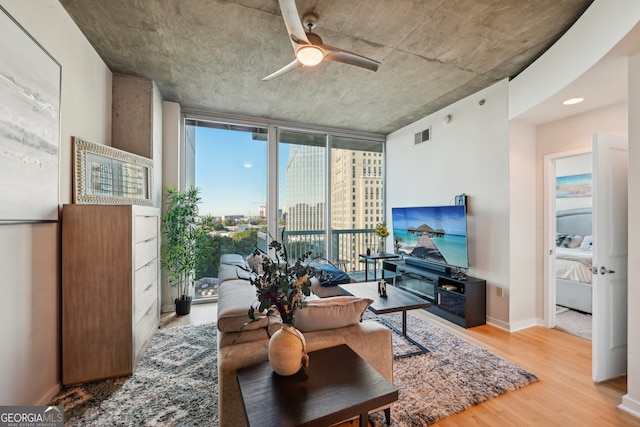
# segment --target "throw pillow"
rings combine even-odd
[[[309,300],[307,306],[296,311],[295,318],[295,325],[302,333],[320,330],[335,329],[359,323],[365,311],[373,301],[369,299],[347,296],[338,296],[326,298]]]
[[[237,254],[223,254],[220,259],[220,263],[223,264],[234,265],[238,267],[245,268],[247,268],[247,265],[244,259],[241,255]]]
[[[261,253],[253,252],[247,259],[247,263],[253,272],[260,275],[264,274],[263,263],[264,261],[264,257]]]
[[[331,264],[325,263],[310,263],[309,266],[314,268],[331,276],[326,278],[327,279],[320,280],[320,285],[324,287],[336,286],[340,284],[346,284],[351,282],[351,278],[349,277],[347,273],[339,269]]]

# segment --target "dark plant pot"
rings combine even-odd
[[[186,299],[176,298],[175,301],[176,315],[180,316],[189,314],[191,309],[192,297],[188,296],[184,298]]]

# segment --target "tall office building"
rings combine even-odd
[[[330,173],[331,227],[334,232],[332,242],[333,261],[344,261],[344,267],[355,268],[358,259],[357,255],[368,247],[373,249],[377,243],[370,233],[356,233],[355,230],[371,230],[384,219],[383,196],[383,158],[381,152],[362,151],[336,148],[332,149]],[[286,174],[286,230],[291,231],[308,231],[317,230],[324,231],[326,227],[325,221],[326,151],[324,147],[304,145],[292,145],[289,152]],[[315,236],[322,241],[323,237]]]
[[[286,230],[294,231],[324,230],[325,192],[326,171],[325,148],[311,145],[296,145],[292,144],[289,150],[289,156],[286,173]]]

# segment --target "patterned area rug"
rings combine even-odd
[[[218,394],[216,341],[216,326],[212,323],[207,325],[170,328],[157,331],[144,356],[138,364],[133,375],[129,377],[105,380],[66,388],[56,395],[50,405],[64,405],[66,426],[218,426],[217,398]]]
[[[66,426],[218,426],[217,397],[218,393],[216,339],[216,328],[214,324],[193,327],[189,326],[161,330],[156,333],[146,353],[131,377],[107,380],[65,388],[49,405],[64,405]],[[399,401],[392,406],[392,425],[397,427],[430,425],[442,419],[509,391],[515,390],[538,380],[535,375],[428,322],[408,316],[408,334],[429,349],[429,353],[394,361],[394,381],[399,390]],[[394,333],[394,351],[400,353],[416,350],[399,335]],[[401,314],[384,315],[386,320],[401,328]],[[383,425],[383,413],[376,413],[369,417],[376,427]],[[375,318],[369,311],[366,317]]]
[[[391,425],[399,427],[412,426],[426,426],[502,394],[525,386],[538,380],[532,372],[523,369],[432,324],[409,315],[407,319],[407,334],[430,350],[427,354],[394,360],[394,384],[399,390],[399,400],[393,404],[391,412]],[[416,350],[399,335],[393,333],[394,352],[401,348],[403,352]],[[380,316],[401,330],[401,313]],[[369,415],[376,427],[385,426],[382,412]],[[377,318],[367,311],[366,318]]]

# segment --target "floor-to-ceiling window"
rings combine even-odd
[[[295,131],[281,129],[279,133],[278,154],[278,198],[279,228],[284,228],[285,236],[291,258],[296,259],[305,253],[311,252],[313,258],[326,258],[325,231],[327,227],[326,220],[327,142],[326,134]]]
[[[198,268],[196,298],[215,296],[216,280],[220,254],[236,252],[246,256],[257,247],[265,251],[271,239],[279,239],[284,235],[292,260],[309,251],[316,257],[324,258],[349,272],[364,268],[358,261],[359,254],[376,247],[375,225],[384,221],[384,136],[322,130],[249,120],[252,124],[238,120],[209,118],[198,113],[186,118],[185,123],[195,142],[195,185],[201,189],[202,198],[201,213],[210,216],[215,228],[210,235],[207,256]]]
[[[267,191],[268,174],[267,169],[267,129],[261,127],[220,123],[209,121],[187,120],[186,126],[194,126],[195,156],[195,184],[201,191],[202,201],[200,208],[201,215],[210,217],[213,224],[213,231],[207,236],[204,250],[206,254],[196,271],[197,282],[195,292],[195,299],[217,298],[217,272],[221,255],[225,253],[238,253],[246,257],[255,249],[258,233],[266,231]]]
[[[331,245],[332,261],[340,267],[348,271],[360,269],[359,255],[368,249],[375,250],[378,239],[373,231],[378,223],[384,222],[384,178],[383,145],[379,142],[350,137],[335,136],[331,137],[331,158],[330,162],[331,172]]]

